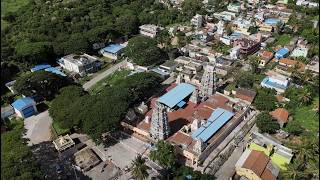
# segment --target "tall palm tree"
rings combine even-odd
[[[303,172],[304,169],[303,168],[301,162],[297,161],[293,161],[295,162],[291,163],[287,166],[287,170],[281,173],[281,177],[282,175],[283,179],[294,180],[298,180],[302,178],[306,177],[307,173]]]
[[[304,104],[305,105],[309,105],[307,104],[311,103],[312,99],[312,95],[310,91],[309,90],[309,89],[304,88],[300,95],[299,94],[299,99],[301,103],[300,104],[300,105]]]
[[[148,172],[146,171],[150,168],[145,164],[145,159],[139,154],[133,161],[132,163],[133,167],[132,175],[139,180],[142,180],[147,178],[148,176]]]

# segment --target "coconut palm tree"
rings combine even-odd
[[[133,167],[132,175],[139,180],[142,180],[147,178],[148,176],[148,172],[146,171],[150,168],[145,164],[145,159],[139,154],[133,161],[132,163]]]
[[[307,105],[311,103],[312,99],[312,95],[309,89],[305,88],[304,88],[300,95],[299,94],[300,105]]]
[[[307,176],[307,173],[302,171],[304,170],[303,166],[300,161],[294,161],[294,162],[289,164],[288,166],[287,164],[287,170],[281,173],[281,177],[284,179],[297,180],[303,178]]]

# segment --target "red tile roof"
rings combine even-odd
[[[251,90],[239,88],[236,91],[236,95],[235,95],[236,97],[245,101],[247,101],[251,103],[252,103],[256,95],[256,92]]]
[[[252,170],[257,176],[262,177],[263,173],[267,178],[270,174],[268,172],[264,172],[270,159],[269,158],[267,155],[262,152],[254,150],[252,150],[250,154],[247,158],[242,167],[248,169]]]
[[[277,120],[285,123],[288,122],[289,112],[285,109],[283,108],[279,108],[269,113],[273,118],[277,119]]]

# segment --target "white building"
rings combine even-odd
[[[289,78],[288,78],[285,76],[279,74],[277,75],[269,76],[263,79],[262,83],[261,81],[261,86],[267,88],[275,89],[278,93],[284,93],[287,88],[289,85]]]
[[[191,24],[194,26],[198,28],[201,28],[203,23],[203,19],[202,15],[196,14],[191,20]]]
[[[58,60],[57,63],[63,68],[71,72],[77,73],[81,75],[82,76],[88,73],[91,73],[96,72],[101,65],[100,60],[99,62],[98,58],[91,56],[87,54],[79,55],[71,54],[66,56],[65,56]]]
[[[139,30],[140,34],[153,38],[156,36],[159,31],[163,29],[163,28],[160,27],[155,25],[149,24],[144,24],[146,25],[142,25],[139,27],[140,31]]]
[[[216,13],[213,14],[215,18],[222,20],[231,21],[236,17],[236,13],[231,12],[227,11],[222,11],[224,12]]]
[[[217,25],[217,34],[219,35],[223,35],[225,29],[224,25],[224,21],[220,20]]]
[[[233,59],[238,59],[240,54],[240,47],[238,46],[236,46],[232,48],[230,52],[230,57]]]
[[[227,7],[228,11],[239,13],[241,9],[241,7],[240,3],[230,3]]]

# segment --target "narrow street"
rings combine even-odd
[[[117,64],[116,64],[103,72],[99,74],[95,77],[89,81],[84,84],[83,86],[84,90],[88,90],[92,87],[98,82],[106,77],[110,75],[120,68],[120,67],[124,66],[127,62],[127,60],[124,60],[122,61]]]

